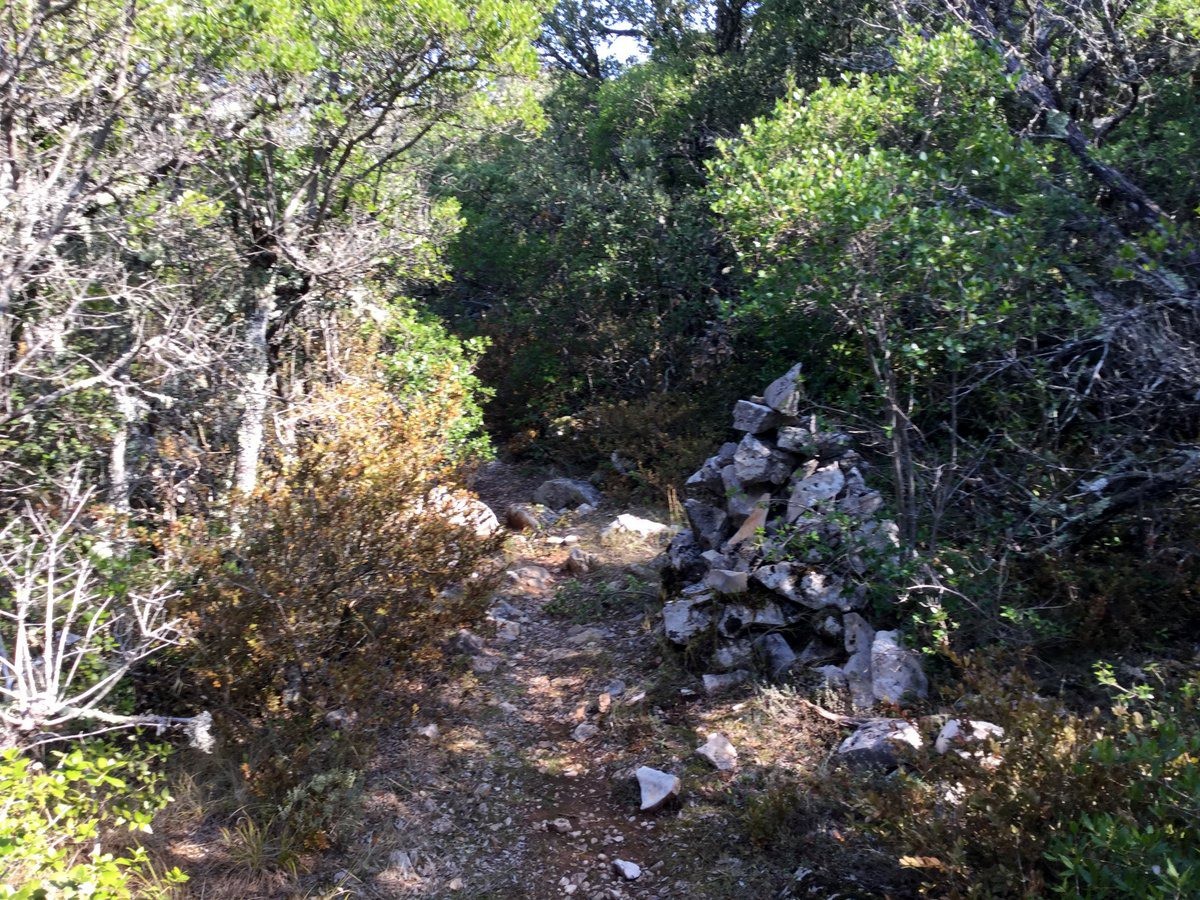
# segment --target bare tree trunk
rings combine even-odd
[[[243,495],[254,491],[257,485],[259,461],[264,440],[268,395],[269,367],[268,328],[270,317],[274,309],[276,279],[274,266],[259,266],[251,265],[246,274],[246,319],[243,342],[242,377],[241,390],[242,412],[237,434],[238,448],[234,484],[236,490]]]
[[[130,433],[137,420],[137,409],[135,401],[124,387],[118,387],[114,392],[114,399],[120,416],[117,430],[113,437],[110,452],[109,479],[109,499],[114,508],[121,513],[128,513],[130,506],[130,480],[128,470],[128,448]]]

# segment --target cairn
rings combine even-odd
[[[726,443],[686,482],[689,498],[684,502],[690,526],[670,543],[665,581],[670,597],[662,612],[667,639],[678,645],[701,645],[700,636],[713,636],[709,674],[745,673],[754,667],[776,680],[804,666],[817,670],[832,687],[848,691],[856,709],[927,695],[928,686],[917,656],[904,648],[896,631],[875,631],[865,617],[870,579],[880,566],[899,563],[899,533],[895,522],[881,516],[884,500],[863,478],[866,467],[846,433],[818,428],[816,416],[801,416],[802,393],[799,364],[768,386],[762,396],[738,401],[733,410],[733,429],[743,435],[739,441]],[[722,684],[721,678],[709,677],[705,683]]]

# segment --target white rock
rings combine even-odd
[[[570,820],[564,817],[559,817],[547,823],[549,829],[561,834],[568,834],[573,830],[573,826]]]
[[[599,728],[595,724],[584,722],[575,727],[572,733],[572,738],[576,741],[582,743],[594,738],[599,732]]]
[[[665,634],[670,641],[677,644],[685,644],[695,635],[712,625],[712,613],[700,608],[712,599],[712,595],[702,596],[671,601],[665,604],[662,610]]]
[[[759,607],[752,607],[742,604],[729,604],[724,607],[719,617],[718,628],[720,633],[729,637],[735,637],[745,629],[753,626],[766,627],[779,627],[789,624],[795,618],[786,615],[780,606],[773,602],[768,602]]]
[[[432,488],[428,496],[428,506],[452,525],[472,529],[477,536],[483,538],[491,537],[500,530],[500,523],[493,510],[480,500],[464,493],[452,491],[440,486]]]
[[[613,859],[613,867],[618,874],[625,879],[630,881],[635,880],[641,876],[642,870],[640,866],[633,862],[619,859]]]
[[[697,748],[696,754],[707,760],[716,768],[721,771],[731,771],[737,767],[738,759],[737,750],[723,733],[710,733],[708,737],[706,743]]]
[[[874,719],[863,724],[838,747],[836,755],[845,761],[853,764],[892,767],[898,763],[898,751],[906,748],[918,751],[924,744],[919,732],[913,724],[904,720],[892,719]]]
[[[671,798],[677,796],[681,788],[681,783],[678,777],[643,765],[636,770],[635,775],[638,782],[641,794],[641,811],[650,811],[658,808]]]
[[[1005,735],[1004,729],[996,724],[980,720],[949,719],[941,729],[935,741],[935,750],[941,756],[952,750],[965,759],[976,759],[985,769],[996,769],[1002,762],[1002,758],[995,754],[990,754],[981,749],[973,751],[961,748],[990,741],[1000,741]]]
[[[814,570],[805,573],[800,581],[800,588],[804,597],[804,604],[814,609],[820,609],[828,607],[835,607],[844,612],[860,607],[863,603],[864,597],[845,593],[843,580],[837,576]]]
[[[808,599],[801,586],[800,580],[803,570],[788,561],[760,567],[754,571],[754,578],[766,587],[791,601],[808,605]]]
[[[439,735],[439,727],[435,724],[429,724],[429,725],[417,728],[416,732],[420,735],[430,740],[436,740]]]
[[[601,539],[612,539],[624,535],[631,535],[645,539],[672,535],[677,531],[672,526],[628,514],[621,514],[601,532]]]
[[[873,694],[877,700],[894,704],[899,704],[907,700],[927,698],[928,694],[928,683],[917,654],[902,647],[899,643],[897,631],[882,631],[875,634],[871,649],[871,669]]]
[[[749,681],[752,676],[750,672],[745,670],[736,670],[728,673],[710,673],[703,675],[704,688],[707,695],[714,696],[721,694]]]
[[[875,630],[862,616],[856,613],[848,613],[843,618],[844,645],[847,653],[852,655],[861,651],[870,649],[875,639]]]
[[[722,594],[736,594],[745,593],[748,589],[749,573],[718,568],[714,568],[709,570],[705,578],[705,584]]]
[[[786,417],[794,417],[798,415],[801,396],[800,378],[802,369],[802,365],[798,363],[785,374],[770,384],[764,392],[764,401],[769,406]]]
[[[856,710],[869,709],[875,704],[875,698],[871,674],[871,650],[869,646],[852,654],[848,660],[842,668],[851,696],[852,705]]]
[[[845,477],[840,468],[834,462],[819,469],[811,475],[798,482],[794,487],[788,504],[787,517],[789,522],[793,522],[805,512],[821,502],[831,500],[845,487]]]
[[[517,640],[520,635],[520,624],[510,621],[501,621],[497,623],[496,634],[497,638],[505,642],[511,642]]]

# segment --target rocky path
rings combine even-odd
[[[369,775],[367,859],[353,869],[374,872],[365,878],[348,868],[339,873],[342,888],[362,896],[662,898],[680,896],[669,875],[680,867],[677,852],[664,837],[678,811],[641,814],[633,770],[644,763],[666,766],[679,763],[670,729],[685,726],[687,692],[666,684],[651,616],[657,589],[654,565],[662,547],[658,541],[631,536],[602,542],[599,531],[615,517],[611,509],[565,515],[550,528],[509,539],[507,574],[485,626],[456,638],[453,672],[443,683],[420,690],[408,726],[393,733]],[[514,491],[511,475],[500,484],[479,486],[483,497],[502,510]],[[590,572],[574,574],[565,567],[572,550],[588,559]]]

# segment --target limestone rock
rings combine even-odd
[[[727,595],[745,593],[748,589],[749,573],[742,571],[734,571],[718,568],[711,568],[705,577],[705,584],[719,593]]]
[[[647,766],[643,766],[636,769],[635,776],[639,784],[641,800],[640,811],[652,811],[661,807],[670,799],[678,796],[681,788],[681,782],[678,777]]]
[[[782,627],[794,621],[794,617],[787,615],[777,603],[768,602],[760,606],[753,607],[743,603],[725,605],[720,614],[718,621],[718,632],[729,637],[736,637],[745,629],[754,627],[765,628]]]
[[[845,487],[845,476],[836,464],[830,464],[819,469],[811,475],[802,479],[794,487],[788,504],[787,517],[789,522],[795,521],[805,512],[821,502],[832,500]]]
[[[710,762],[718,771],[731,771],[737,767],[738,759],[737,750],[725,735],[720,733],[711,733],[704,744],[697,748],[696,754]]]
[[[928,683],[917,654],[900,646],[897,631],[881,631],[876,633],[871,648],[871,669],[873,694],[877,700],[894,704],[899,704],[907,700],[927,698],[928,694]]]
[[[704,565],[701,553],[704,548],[698,543],[692,531],[684,531],[671,540],[666,553],[666,560],[671,569],[687,582],[703,573]]]
[[[723,510],[697,500],[689,499],[684,504],[686,513],[697,542],[703,550],[710,550],[718,548],[724,538],[728,524],[728,516]]]
[[[753,648],[749,640],[731,640],[716,649],[711,659],[711,666],[718,671],[731,671],[744,668],[753,664]]]
[[[815,570],[805,573],[799,583],[804,598],[803,602],[812,609],[835,607],[844,612],[848,612],[863,605],[866,596],[844,592],[844,581],[838,576]]]
[[[587,575],[600,565],[600,558],[596,555],[588,552],[579,547],[575,547],[570,552],[565,564],[566,570],[571,574],[577,576]]]
[[[791,562],[783,562],[772,565],[759,567],[754,573],[754,579],[786,599],[799,603],[807,603],[806,597],[800,586],[801,569]]]
[[[662,613],[666,637],[674,643],[684,646],[692,637],[711,626],[713,620],[712,613],[701,608],[712,599],[712,595],[701,595],[697,597],[687,597],[664,604]]]
[[[876,699],[874,694],[871,670],[871,651],[869,645],[851,655],[849,659],[842,668],[851,696],[852,705],[856,710],[869,709],[874,705]]]
[[[864,491],[848,493],[838,504],[839,510],[853,517],[860,519],[865,519],[875,514],[883,505],[883,500],[881,494],[873,489]]]
[[[771,447],[752,435],[747,434],[738,446],[732,465],[734,476],[741,485],[768,482],[778,485],[783,484],[792,472],[793,462],[787,455]]]
[[[462,492],[452,491],[440,486],[432,488],[428,496],[429,507],[440,515],[450,524],[458,527],[471,529],[477,537],[484,538],[491,537],[500,530],[500,522],[491,508],[478,499]]]
[[[642,870],[640,866],[634,862],[618,859],[614,859],[612,865],[617,874],[626,880],[630,881],[638,879],[642,875]]]
[[[799,406],[802,394],[800,379],[802,366],[798,363],[782,376],[770,384],[763,393],[765,404],[786,417],[795,417],[799,412]]]
[[[739,400],[734,407],[732,427],[736,430],[753,434],[760,434],[773,428],[778,424],[779,414],[768,406],[745,400]]]
[[[749,681],[752,676],[750,672],[745,670],[736,670],[731,672],[721,673],[710,673],[703,675],[703,681],[705,692],[708,696],[716,696],[729,691]]]
[[[796,660],[796,654],[783,636],[777,633],[764,634],[754,642],[754,649],[764,669],[772,679],[778,679],[787,672]]]
[[[643,539],[660,538],[667,535],[672,535],[675,530],[672,526],[628,514],[621,514],[602,530],[601,541],[618,539],[622,536],[632,536]]]
[[[559,510],[577,507],[584,504],[595,506],[601,502],[602,496],[594,486],[585,481],[567,478],[556,478],[544,482],[535,492],[534,499],[541,504],[555,510]]]
[[[572,732],[572,738],[577,742],[583,743],[593,738],[599,734],[599,728],[594,724],[587,722],[583,722],[576,726]]]
[[[813,433],[807,428],[796,426],[784,426],[778,429],[776,441],[777,446],[782,450],[798,454],[802,456],[815,456],[817,452],[817,441]]]
[[[853,765],[893,768],[898,764],[899,754],[908,750],[918,750],[924,745],[918,729],[910,722],[898,719],[873,719],[863,724],[839,745],[836,754],[838,758]]]
[[[976,759],[984,769],[995,769],[1001,765],[1003,759],[996,754],[988,753],[982,749],[970,750],[965,748],[990,741],[1000,741],[1005,735],[1004,729],[996,724],[980,720],[950,719],[941,728],[935,742],[935,750],[940,756],[953,751],[964,759]]]
[[[847,613],[842,620],[845,648],[847,653],[852,655],[864,650],[870,651],[875,638],[875,631],[863,617],[856,613]]]

